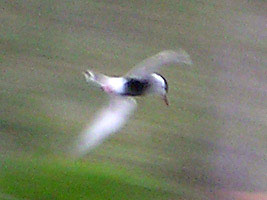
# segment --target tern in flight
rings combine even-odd
[[[160,96],[164,101],[167,106],[168,104],[167,94],[168,90],[168,84],[165,78],[161,75],[158,72],[162,66],[167,66],[171,64],[175,64],[182,63],[190,65],[192,64],[190,57],[184,50],[180,49],[178,51],[166,50],[146,59],[137,65],[124,76],[118,77],[112,77],[102,74],[93,72],[89,70],[85,71],[84,75],[88,83],[93,83],[101,88],[104,92],[108,94],[110,98],[108,106],[101,109],[89,126],[84,129],[80,135],[78,142],[77,152],[80,157],[97,146],[105,139],[113,133],[117,132],[126,122],[135,109],[136,107],[136,100],[132,97],[140,96],[144,96],[148,94],[154,94]]]

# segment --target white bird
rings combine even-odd
[[[190,57],[184,50],[181,49],[177,51],[166,50],[146,59],[137,65],[123,77],[111,77],[87,70],[84,74],[87,82],[94,83],[110,96],[110,101],[108,106],[103,108],[97,115],[93,122],[83,130],[79,138],[77,152],[78,156],[82,156],[102,142],[102,141],[113,133],[117,132],[126,122],[135,109],[136,107],[136,101],[132,98],[135,96],[139,96],[149,94],[155,94],[161,96],[168,106],[167,94],[168,90],[168,84],[165,78],[161,75],[157,73],[161,67],[171,64],[182,63],[190,65],[192,64]]]

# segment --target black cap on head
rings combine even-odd
[[[167,80],[160,74],[158,73],[154,73],[161,77],[164,81],[165,85],[165,89],[166,93],[168,92],[169,88]]]

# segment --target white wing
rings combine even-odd
[[[188,53],[181,49],[180,49],[176,51],[168,50],[163,51],[153,56],[146,59],[140,63],[136,65],[133,69],[128,72],[126,76],[135,76],[140,77],[159,71],[160,67],[171,64],[182,63],[190,65],[192,65],[192,62]]]
[[[92,124],[91,124],[83,130],[79,139],[78,149],[77,156],[81,156],[85,154],[92,149],[98,145],[106,138],[120,129],[126,122],[135,109],[136,107],[136,102],[134,99],[127,97],[112,96],[109,105],[101,110],[96,117]]]

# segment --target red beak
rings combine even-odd
[[[169,106],[169,103],[166,95],[164,95],[163,98],[164,101],[167,106]]]

